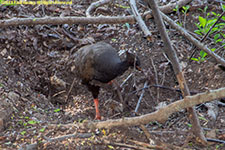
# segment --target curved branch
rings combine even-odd
[[[192,96],[187,96],[183,99],[170,104],[163,108],[158,110],[158,111],[144,115],[136,117],[128,117],[120,119],[110,120],[99,122],[92,122],[87,121],[83,123],[84,126],[88,128],[94,129],[99,128],[111,128],[119,126],[124,126],[122,127],[129,126],[134,126],[148,123],[154,121],[162,122],[166,121],[171,114],[182,110],[183,109],[195,106],[196,105],[207,102],[217,99],[225,97],[225,88],[219,88],[221,89],[212,90]]]
[[[93,10],[100,6],[104,5],[110,2],[112,0],[99,0],[101,1],[94,2],[90,5],[86,11],[86,15],[87,17],[91,17],[91,12],[95,11]]]

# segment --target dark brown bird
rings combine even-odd
[[[95,80],[99,81],[103,83],[108,83],[118,76],[123,74],[129,67],[136,66],[136,69],[140,70],[140,62],[138,58],[133,54],[128,52],[126,52],[126,59],[122,61],[118,55],[116,50],[110,45],[104,42],[98,42],[98,43],[82,47],[73,55],[76,75],[77,74],[82,80],[82,84],[86,85],[88,89],[92,94],[94,101],[96,111],[96,115],[95,119],[101,119],[101,116],[99,110],[99,103],[98,96],[100,88],[100,86],[89,83],[94,80]]]

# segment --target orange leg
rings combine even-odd
[[[99,101],[97,97],[95,100],[94,98],[94,102],[96,111],[96,115],[95,119],[97,120],[101,120],[101,117],[99,109]]]

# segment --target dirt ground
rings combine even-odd
[[[80,82],[71,71],[71,67],[68,63],[71,54],[83,46],[95,42],[104,41],[112,45],[119,51],[130,50],[139,56],[143,73],[131,69],[116,79],[120,85],[132,72],[133,76],[119,89],[125,102],[121,103],[114,85],[102,88],[99,95],[100,103],[100,110],[104,120],[125,117],[131,117],[134,113],[141,91],[131,94],[131,92],[143,87],[146,80],[150,86],[156,84],[172,88],[179,88],[171,65],[163,53],[163,43],[153,19],[145,21],[148,27],[153,32],[154,42],[148,42],[137,24],[120,24],[110,25],[106,24],[94,25],[43,25],[0,28],[0,110],[5,113],[0,113],[4,120],[0,120],[0,125],[5,124],[0,133],[0,149],[17,149],[24,145],[39,142],[38,149],[77,149],[81,150],[96,149],[135,149],[128,146],[122,146],[114,143],[120,143],[139,146],[134,141],[149,143],[148,139],[140,127],[122,127],[106,130],[96,131],[90,138],[67,138],[61,141],[48,142],[44,144],[40,143],[46,139],[71,134],[89,132],[79,128],[62,126],[62,124],[80,123],[86,120],[93,120],[95,116],[95,109],[91,94]],[[169,36],[181,62],[190,91],[197,92],[203,92],[209,89],[216,89],[225,86],[225,72],[220,69],[212,58],[208,57],[202,62],[189,61],[188,58],[193,51],[193,45],[167,24],[166,25]],[[186,141],[191,126],[185,110],[173,114],[164,124],[153,122],[145,125],[155,141],[192,149],[225,149],[225,144],[211,143],[206,147],[196,144],[193,140]],[[92,2],[88,0],[78,1],[74,0],[72,6],[66,5],[50,5],[46,6],[40,5],[0,6],[0,19],[9,19],[15,17],[23,18],[28,17],[61,16],[85,16],[85,11]],[[209,103],[196,106],[197,113],[207,138],[225,140],[225,113],[224,100],[218,100],[216,104],[216,117],[212,117],[209,112]],[[152,87],[146,90],[136,116],[156,111],[160,105],[167,104],[182,99],[182,95],[176,91]],[[117,1],[98,8],[92,15],[129,15],[130,9],[123,6],[129,6],[128,1]],[[205,14],[197,8],[203,8],[200,2],[195,0],[189,5],[198,7],[189,11],[187,15],[186,27],[191,33],[198,28],[194,24],[198,22],[197,16]],[[207,12],[213,11],[221,12],[219,3],[210,3]],[[168,14],[174,20],[178,20],[177,13]],[[224,48],[217,53],[224,58]],[[75,81],[71,93],[67,98],[73,80]],[[205,44],[209,44],[210,40],[206,40]],[[141,11],[145,9],[138,5]],[[159,4],[164,5],[170,1]],[[194,55],[198,57],[199,51]],[[181,14],[182,20],[185,15]]]

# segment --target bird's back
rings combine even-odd
[[[115,71],[118,66],[118,65],[121,61],[115,49],[110,45],[104,42],[98,42],[98,43],[82,47],[75,53],[74,57],[75,67],[75,71],[79,77],[83,80],[89,81],[94,79],[105,83],[110,81],[116,77],[117,75]]]

